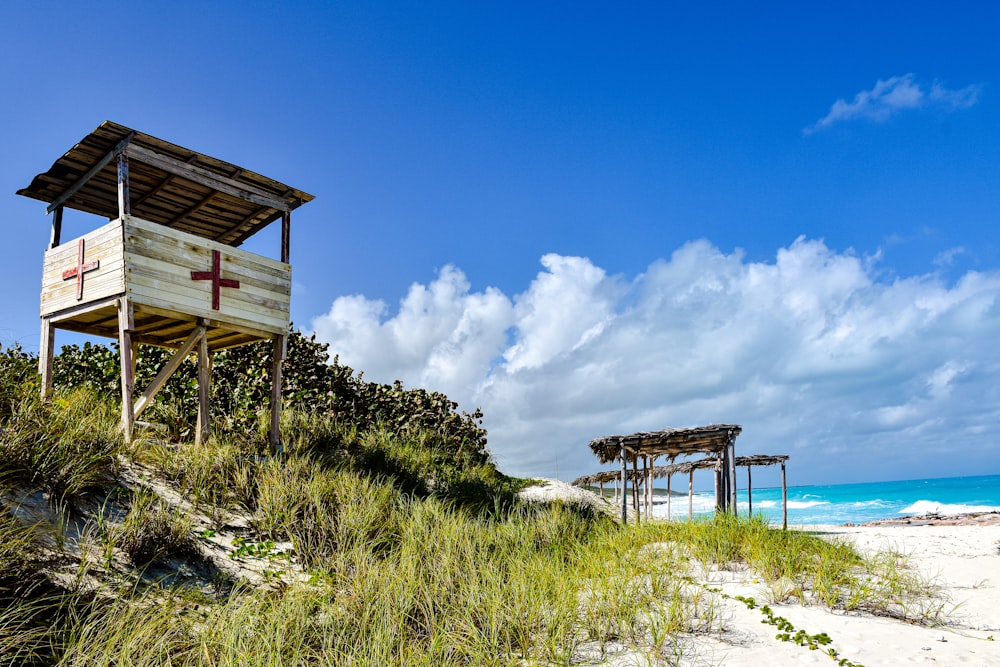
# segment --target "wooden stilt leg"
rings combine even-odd
[[[281,451],[280,432],[281,393],[282,385],[282,363],[285,354],[286,336],[282,335],[275,338],[273,345],[271,377],[272,381],[270,403],[270,426],[269,441],[273,452],[277,453]]]
[[[135,416],[132,399],[134,391],[135,360],[134,355],[135,348],[131,338],[131,332],[134,327],[132,304],[127,298],[118,299],[119,343],[121,370],[122,410],[121,427],[126,442],[131,442],[134,428]]]
[[[53,366],[54,344],[54,328],[52,327],[48,318],[42,318],[41,323],[41,333],[39,349],[39,372],[41,376],[41,384],[40,391],[42,400],[48,400],[51,396],[53,388]]]
[[[212,360],[209,353],[207,335],[201,337],[198,344],[198,396],[199,400],[198,409],[196,435],[196,444],[201,444],[207,442],[210,431],[210,401]]]

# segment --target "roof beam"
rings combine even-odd
[[[140,146],[132,144],[125,148],[126,155],[139,161],[162,170],[246,201],[281,211],[291,211],[290,204],[265,191],[245,183],[239,182]]]
[[[129,144],[135,133],[131,132],[117,144],[115,148],[105,156],[72,185],[59,197],[52,202],[47,208],[47,213],[51,213],[56,209],[62,206],[92,178],[128,147]]]

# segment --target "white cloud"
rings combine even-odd
[[[789,453],[799,472],[796,483],[821,481],[829,469],[840,480],[921,474],[974,473],[999,467],[1000,454],[989,436],[1000,414],[1000,390],[994,387],[1000,364],[1000,274],[971,272],[949,285],[936,273],[881,282],[877,259],[831,251],[823,242],[799,238],[769,262],[747,262],[739,252],[726,254],[705,241],[690,242],[631,280],[611,276],[587,259],[549,254],[525,291],[510,298],[491,288],[475,293],[460,270],[448,266],[428,286],[413,285],[394,314],[384,304],[356,296],[336,298],[329,313],[312,321],[317,334],[349,365],[366,371],[366,378],[442,390],[468,410],[483,406],[491,448],[504,470],[513,474],[575,476],[598,468],[585,444],[599,435],[717,422],[742,423],[739,453]],[[963,455],[927,463],[951,447],[961,447]]]
[[[508,298],[495,289],[469,294],[470,286],[464,274],[454,266],[445,266],[429,286],[413,283],[395,315],[386,320],[388,309],[384,302],[370,300],[360,295],[336,298],[328,313],[311,321],[318,338],[332,343],[332,351],[340,356],[342,362],[364,372],[368,379],[387,382],[402,378],[411,386],[426,386],[454,396],[469,396],[485,378],[483,370],[489,368],[492,360],[504,351],[507,338],[506,331],[513,322],[513,308]]]
[[[931,107],[949,111],[968,108],[977,102],[982,89],[981,85],[973,84],[960,89],[947,89],[937,82],[927,85],[916,81],[915,76],[911,73],[877,81],[872,89],[858,92],[851,102],[839,98],[832,106],[827,115],[802,131],[807,135],[838,123],[859,119],[883,122],[901,111]]]

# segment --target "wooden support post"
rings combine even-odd
[[[212,359],[209,353],[207,335],[202,335],[198,344],[198,409],[196,435],[196,444],[202,444],[208,441],[210,430],[210,402]],[[201,325],[207,324],[203,320]]]
[[[636,455],[633,461],[632,480],[632,495],[633,507],[635,514],[636,523],[640,523],[639,508],[639,499],[638,495],[639,489],[638,460],[638,455]]]
[[[119,219],[131,214],[130,213],[129,178],[128,159],[123,151],[118,154],[117,166],[118,168],[118,197]]]
[[[723,487],[723,483],[724,481],[722,471],[723,459],[723,453],[719,452],[717,461],[714,468],[716,507],[716,512],[724,511],[724,505],[725,491]]]
[[[781,464],[782,499],[782,526],[783,530],[787,530],[787,497],[786,474],[786,467],[784,461]]]
[[[735,454],[735,440],[731,438],[727,448],[729,489],[729,500],[728,498],[729,511],[735,516],[737,513],[737,490],[736,477]]]
[[[41,330],[39,350],[39,371],[41,378],[40,394],[43,401],[50,399],[53,389],[53,366],[54,344],[54,329],[51,325],[49,318],[43,317],[41,320]]]
[[[689,520],[693,520],[693,473],[694,471],[693,466],[689,472],[689,483],[688,506],[689,514],[688,516]]]
[[[643,511],[647,520],[650,516],[650,507],[651,503],[650,499],[651,495],[650,478],[650,460],[648,456],[643,456]]]
[[[136,414],[133,408],[132,398],[134,390],[135,372],[135,347],[132,342],[131,333],[134,328],[133,310],[131,301],[127,298],[119,298],[118,305],[119,343],[121,374],[122,407],[121,428],[126,442],[131,442],[133,433]]]
[[[59,206],[54,210],[50,238],[49,250],[60,245],[61,237],[61,232],[63,216],[63,206]]]
[[[269,440],[273,453],[281,452],[280,433],[281,393],[282,387],[282,363],[285,354],[286,336],[276,336],[273,342],[271,377],[270,415],[270,427]]]
[[[205,327],[197,326],[188,337],[182,345],[167,362],[136,402],[133,407],[133,418],[138,417],[149,405],[166,382],[190,353],[194,347],[205,334]]]
[[[671,521],[671,479],[672,475],[668,473],[667,478],[667,484],[666,486],[667,490],[667,519]]]
[[[752,466],[747,464],[747,484],[748,506],[748,517],[752,517],[752,487],[751,472]]]
[[[623,525],[627,524],[627,496],[626,492],[627,472],[627,463],[626,448],[624,444],[621,444],[620,449],[621,471],[620,482],[621,480],[621,499],[622,521]]]
[[[282,215],[281,252],[281,261],[285,263],[290,263],[290,211],[284,211]]]

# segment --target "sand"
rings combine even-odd
[[[893,519],[860,526],[791,526],[829,538],[849,540],[863,553],[892,551],[906,556],[908,567],[917,572],[934,592],[941,613],[937,624],[918,624],[893,618],[794,604],[769,604],[772,596],[768,586],[748,571],[716,570],[700,574],[700,584],[720,590],[728,596],[715,595],[723,632],[683,637],[678,664],[687,666],[776,667],[799,665],[837,665],[841,658],[866,667],[921,664],[1000,667],[1000,514],[994,512],[955,516],[926,515]],[[827,633],[832,643],[816,651],[776,639],[777,628],[762,623],[761,608],[750,609],[732,596],[751,597],[808,634]],[[578,664],[615,666],[665,664],[649,651],[605,645],[602,650],[586,647],[574,658]],[[539,480],[538,484],[521,492],[523,498],[536,501],[567,500],[605,506],[607,502],[558,480]],[[827,647],[837,650],[836,660],[826,654]]]
[[[815,527],[810,528],[832,539],[850,539],[862,552],[893,550],[908,556],[909,565],[922,574],[946,602],[942,625],[926,626],[865,614],[852,614],[799,604],[771,605],[774,612],[810,634],[826,632],[840,656],[865,666],[922,664],[992,666],[1000,664],[1000,525],[935,525],[933,521],[914,525]],[[682,665],[770,666],[813,664],[838,664],[821,650],[812,650],[775,639],[776,629],[761,623],[761,613],[731,599],[720,599],[726,632],[718,636],[696,638],[687,648]],[[768,600],[768,590],[748,573],[712,572],[705,579],[730,595],[754,596],[759,602]]]

